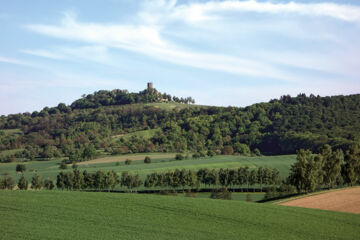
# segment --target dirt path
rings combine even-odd
[[[162,154],[161,153],[157,154],[145,154],[133,155],[115,156],[105,157],[88,161],[86,161],[78,163],[78,165],[85,165],[102,163],[121,162],[122,162],[128,159],[131,160],[135,161],[136,160],[144,160],[145,156],[148,156],[153,159],[170,158],[174,158],[175,156],[175,154],[170,154],[166,153]]]
[[[334,191],[316,195],[306,197],[294,200],[291,200],[287,202],[281,203],[278,205],[293,206],[300,207],[311,208],[344,212],[360,214],[360,187],[346,188],[348,189]]]

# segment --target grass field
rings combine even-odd
[[[278,168],[282,177],[286,177],[288,175],[290,167],[296,159],[296,155],[270,156],[255,157],[233,156],[226,156],[222,155],[214,157],[201,158],[195,159],[191,158],[178,161],[174,159],[175,153],[150,153],[152,154],[135,154],[114,156],[101,158],[79,164],[79,170],[86,170],[89,172],[100,170],[105,171],[114,170],[120,175],[122,171],[127,171],[134,174],[139,174],[142,179],[145,179],[146,175],[153,172],[162,172],[177,169],[191,169],[196,170],[202,168],[217,168],[235,168],[243,166],[247,166],[250,168],[255,168],[260,166]],[[24,174],[29,181],[35,173],[41,175],[44,179],[48,178],[56,181],[56,175],[61,171],[58,167],[61,159],[57,160],[45,161],[34,161],[25,163],[27,169]],[[14,170],[17,163],[2,163],[0,166],[0,175],[8,174],[17,180],[21,175]],[[144,159],[147,155],[152,158],[152,164],[145,164],[142,159]],[[124,161],[127,159],[131,159],[133,160],[131,165],[125,165]],[[72,171],[71,166],[69,166],[67,171]]]
[[[16,239],[137,239],[295,239],[357,239],[360,234],[360,215],[340,213],[309,209],[297,208],[267,204],[261,204],[233,201],[187,198],[179,197],[135,194],[94,193],[59,191],[0,191],[0,213],[1,239],[11,240]]]
[[[143,130],[129,133],[125,134],[122,134],[111,136],[111,141],[113,142],[121,138],[124,138],[125,140],[129,140],[132,136],[141,137],[145,139],[149,139],[153,137],[158,130],[159,132],[159,129],[150,129],[148,130]]]

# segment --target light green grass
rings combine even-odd
[[[23,133],[21,129],[0,129],[0,131],[1,131],[8,135],[18,135]]]
[[[0,151],[0,156],[3,157],[13,155],[17,153],[18,152],[20,152],[24,150],[25,149],[12,149],[10,150],[4,150]]]
[[[360,234],[360,215],[341,213],[311,209],[297,208],[266,204],[261,204],[232,201],[135,194],[95,193],[56,191],[1,191],[0,196],[0,213],[1,239],[13,240],[18,239],[36,240],[41,239],[185,239],[280,239],[357,239]]]
[[[148,130],[143,130],[129,133],[125,134],[121,134],[112,136],[111,138],[111,142],[113,142],[121,138],[124,138],[125,140],[129,140],[130,138],[134,136],[137,137],[141,137],[145,139],[149,139],[153,137],[159,129],[150,129]]]

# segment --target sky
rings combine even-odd
[[[360,92],[360,0],[295,0],[291,1],[261,0],[207,0],[192,1],[158,0],[151,1],[117,0],[94,1],[90,0],[1,0],[0,11],[0,115],[38,111],[46,106],[51,107],[61,102],[69,104],[83,95],[100,90],[127,89],[132,92],[138,92],[146,88],[146,82],[153,82],[156,89],[179,97],[193,96],[197,104],[223,106],[247,106],[255,103],[268,101],[286,94],[294,96],[300,93],[313,94],[322,96],[355,94]]]

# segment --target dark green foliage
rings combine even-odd
[[[1,189],[5,189],[12,190],[14,188],[15,184],[15,182],[10,176],[6,175],[5,175],[3,179],[0,181],[0,185]]]
[[[46,158],[57,157],[68,157],[70,161],[84,161],[96,157],[96,149],[106,148],[117,154],[144,152],[197,152],[201,153],[212,151],[218,154],[222,151],[226,154],[250,155],[253,149],[253,155],[266,154],[293,154],[299,149],[308,149],[316,153],[322,145],[328,144],[335,149],[342,149],[345,153],[352,144],[359,142],[360,138],[360,95],[325,97],[306,96],[302,94],[296,97],[284,96],[277,100],[273,100],[268,103],[256,104],[245,108],[227,107],[214,107],[158,108],[151,105],[134,105],[114,106],[120,104],[157,101],[158,94],[146,90],[138,95],[121,90],[96,92],[74,102],[71,108],[60,103],[56,108],[45,108],[41,111],[30,114],[14,114],[0,118],[0,129],[11,130],[19,129],[13,135],[2,130],[0,136],[0,151],[4,150],[26,148],[18,153],[0,154],[0,161],[14,161],[18,158],[24,158],[32,160],[36,157]],[[149,129],[157,131],[148,138],[139,137],[135,134],[130,138],[121,138],[115,141],[111,138],[111,134],[120,134],[133,133]],[[163,94],[162,98],[170,99]]]
[[[16,171],[18,172],[22,172],[26,171],[26,165],[24,164],[17,164],[16,167]]]
[[[40,190],[43,186],[43,182],[41,176],[40,176],[37,174],[36,174],[32,177],[31,184],[31,188],[36,190]]]
[[[60,169],[64,170],[67,169],[67,164],[63,161],[62,161],[59,166],[59,170]]]
[[[225,188],[221,188],[223,189],[216,189],[211,192],[210,198],[216,199],[231,200],[232,200],[232,193]]]
[[[148,156],[146,156],[144,160],[144,163],[151,163],[151,158]]]
[[[344,179],[345,179],[345,182],[351,186],[353,186],[356,182],[360,180],[360,150],[358,145],[352,145],[348,151],[346,151],[345,158],[345,163],[342,170]]]
[[[17,185],[20,190],[27,190],[28,188],[28,182],[24,176],[25,175],[22,175],[19,180]]]
[[[54,184],[52,180],[48,179],[47,178],[44,182],[44,189],[49,190],[55,189],[54,188]]]
[[[125,162],[126,165],[130,165],[132,162],[132,160],[128,159],[126,159]]]
[[[138,188],[142,184],[142,180],[140,179],[139,175],[132,175],[127,172],[122,172],[120,184],[122,184],[120,185],[128,188],[128,189],[132,191],[134,188]]]
[[[181,154],[176,154],[175,159],[178,160],[183,160],[184,158],[185,157]]]

